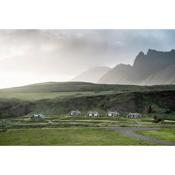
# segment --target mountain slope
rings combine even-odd
[[[108,71],[111,69],[108,67],[95,67],[93,68],[88,70],[82,73],[73,79],[72,81],[76,81],[91,82],[96,83],[99,79],[101,77]]]
[[[148,54],[139,54],[136,58],[133,67],[135,69],[138,76],[137,75],[137,80],[139,83],[144,80],[150,76],[151,76],[161,71],[161,72],[165,70],[168,67],[172,65],[175,65],[175,50],[172,50],[168,52],[157,51],[155,50],[149,49],[147,53]],[[160,83],[163,84],[165,83],[163,82],[167,80],[162,77]],[[156,84],[156,82],[154,83],[153,81],[153,84]],[[148,81],[147,83],[149,83]]]
[[[175,50],[172,50],[168,52],[157,51],[155,50],[149,49],[146,55],[142,52],[141,52],[137,55],[133,65],[134,66],[121,64],[115,67],[110,71],[109,71],[103,76],[99,79],[99,83],[106,83],[125,84],[146,85],[170,84],[172,84],[175,82]]]
[[[112,69],[102,76],[98,82],[100,83],[113,84],[132,84],[132,80],[129,78],[132,76],[130,76],[133,72],[132,70],[132,66],[130,65],[120,64],[118,65],[114,68]]]
[[[151,85],[158,84],[175,84],[175,65],[171,65],[166,68],[162,70],[157,72],[154,74],[152,74],[145,79],[147,80],[144,80],[143,85],[147,84]]]

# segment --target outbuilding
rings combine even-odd
[[[74,110],[76,111],[72,111],[68,114],[71,116],[77,116],[81,115],[81,112],[78,110]]]
[[[138,113],[128,113],[127,117],[130,118],[141,118],[142,116],[142,114]]]
[[[98,112],[96,111],[89,111],[87,114],[88,117],[99,117],[100,116]]]
[[[35,121],[41,121],[45,120],[46,116],[45,118],[45,115],[41,114],[33,114],[31,117],[32,120]]]
[[[107,114],[108,117],[119,117],[120,113],[119,115],[119,112],[115,111],[108,111]]]

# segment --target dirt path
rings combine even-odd
[[[152,143],[158,145],[172,145],[172,146],[174,145],[175,147],[175,142],[171,142],[159,140],[159,139],[148,136],[146,136],[136,133],[136,131],[144,131],[155,130],[159,130],[159,128],[132,128],[122,127],[124,128],[120,127],[116,127],[118,128],[113,128],[111,129],[121,133],[123,135],[128,136],[128,137],[137,139]]]

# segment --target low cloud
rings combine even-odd
[[[44,75],[48,79],[58,81],[67,80],[85,70],[95,66],[110,66],[112,67],[120,63],[128,63],[132,64],[135,57],[141,50],[145,51],[150,48],[161,50],[169,50],[173,49],[174,45],[175,30],[0,30],[0,73],[6,75],[5,72],[15,72],[17,75],[22,73],[23,74],[32,75],[37,77],[38,81],[43,80]]]

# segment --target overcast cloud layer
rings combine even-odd
[[[0,82],[1,80],[0,88],[15,86],[46,81],[68,81],[80,73],[92,67],[99,66],[106,66],[113,67],[117,64],[121,63],[132,64],[138,52],[142,51],[146,52],[149,48],[164,51],[170,50],[175,48],[175,30],[0,30]]]

